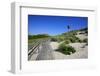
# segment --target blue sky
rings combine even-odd
[[[67,27],[69,25],[70,26],[70,30],[76,30],[80,29],[85,28],[88,26],[88,17],[81,17],[67,16],[54,16],[40,15],[28,15],[28,34],[32,35],[41,34],[43,34],[56,35],[67,32],[69,31]]]

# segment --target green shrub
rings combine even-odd
[[[61,42],[65,40],[64,37],[57,37],[58,42]]]
[[[77,42],[75,41],[77,40],[73,37],[70,37],[70,41],[73,43]]]
[[[66,49],[66,51],[73,53],[77,52],[76,51],[72,46],[67,46]]]
[[[74,37],[69,37],[70,42],[75,43],[76,42],[76,38],[73,36]]]
[[[81,42],[81,41],[78,37],[74,36],[73,38],[75,41],[76,42]]]
[[[69,35],[71,36],[68,36],[64,39],[72,43],[78,42],[82,42],[79,38],[73,35]]]
[[[77,37],[76,36],[76,41],[75,42],[83,43],[82,42],[82,40]]]
[[[85,33],[88,34],[88,30],[86,30]]]
[[[73,35],[77,35],[77,32],[73,32]]]
[[[56,38],[51,38],[51,41],[57,42],[59,40]]]
[[[56,51],[58,51],[66,55],[70,55],[71,53],[75,53],[76,51],[73,47],[68,45],[67,44],[67,47],[65,43],[62,43],[62,45],[61,43]]]
[[[70,42],[70,40],[65,40],[64,42],[65,44],[69,44]]]
[[[87,38],[83,40],[83,42],[88,43],[88,39]]]
[[[82,43],[82,40],[79,39],[78,42]]]

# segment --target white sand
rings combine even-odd
[[[88,47],[84,45],[87,43],[70,43],[69,45],[75,48],[76,52],[75,53],[70,55],[66,55],[56,51],[54,51],[54,55],[55,59],[73,59],[86,58],[88,57]],[[59,45],[59,43],[55,42],[51,42],[51,44],[50,44],[53,50],[57,49]]]
[[[51,42],[50,44],[53,50],[56,50],[58,48],[59,44],[58,42]]]
[[[80,38],[82,40],[88,38],[87,34],[78,34],[82,32],[77,32],[77,33],[76,37]]]
[[[76,37],[80,38],[82,40],[88,38],[86,35],[76,35]]]

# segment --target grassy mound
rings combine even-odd
[[[73,47],[68,45],[66,47],[66,44],[62,43],[62,45],[61,43],[56,51],[58,51],[66,55],[69,55],[76,52],[76,51]]]

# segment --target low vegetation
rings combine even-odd
[[[28,37],[29,41],[31,39],[35,39],[44,38],[51,37],[47,34],[39,34],[37,35],[29,35]]]
[[[75,31],[70,31],[72,32],[64,33],[63,34],[53,37],[52,37],[51,41],[62,42],[63,41],[67,44],[71,43],[80,42],[81,44],[82,40],[81,41],[78,37],[74,36],[77,35],[76,31],[74,32]]]
[[[61,43],[56,51],[58,51],[66,55],[69,55],[76,52],[76,50],[71,46],[67,45],[64,43],[62,43],[62,45]]]
[[[32,45],[37,42],[41,40],[42,39],[51,37],[47,34],[39,34],[37,35],[28,35],[28,41],[29,45]]]
[[[87,38],[83,40],[83,42],[88,43],[88,39]]]
[[[56,42],[58,42],[58,39],[54,37],[51,37],[51,41]]]

